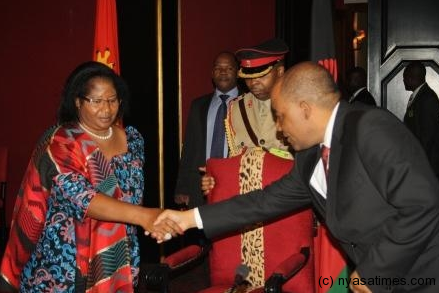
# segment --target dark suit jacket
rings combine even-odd
[[[438,178],[439,176],[439,102],[438,97],[434,91],[426,84],[421,87],[410,106],[408,107],[404,117],[404,123],[420,141],[426,153],[432,167]]]
[[[365,88],[359,92],[354,98],[351,102],[351,103],[358,102],[362,102],[362,103],[374,106],[376,106],[376,102],[374,98],[366,88]]]
[[[216,205],[206,205],[199,208],[204,227],[205,234],[210,237],[254,223],[263,221],[311,204],[326,222],[334,237],[338,239],[346,253],[355,265],[361,277],[376,281],[368,284],[373,292],[389,292],[394,289],[414,290],[409,286],[384,286],[375,284],[383,278],[388,277],[400,282],[410,282],[410,278],[435,278],[436,287],[426,287],[417,292],[439,292],[439,184],[432,171],[420,144],[400,121],[387,110],[358,104],[350,105],[342,100],[337,113],[332,136],[329,170],[327,201],[309,184],[316,164],[320,157],[319,145],[299,152],[295,156],[295,166],[290,173],[261,191],[255,191],[246,196],[239,196]]]
[[[209,106],[213,96],[213,93],[209,93],[192,101],[188,117],[185,134],[177,180],[175,194],[184,194],[189,195],[190,202],[189,203],[191,207],[200,205],[205,203],[204,197],[200,187],[200,181],[201,177],[197,167],[205,166],[206,162],[206,145],[207,123],[207,118]]]
[[[205,203],[205,199],[200,186],[201,181],[201,176],[198,168],[206,165],[206,153],[207,117],[210,104],[213,97],[214,93],[209,93],[193,100],[191,104],[186,127],[179,168],[177,181],[175,190],[175,194],[182,194],[189,195],[189,207],[193,207],[201,205]],[[242,90],[238,87],[238,95],[242,94]]]

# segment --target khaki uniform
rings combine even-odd
[[[292,154],[288,152],[288,145],[283,142],[282,135],[277,133],[274,118],[271,111],[271,100],[263,101],[259,100],[250,92],[231,100],[228,110],[226,122],[226,129],[229,148],[229,156],[234,156],[240,153],[244,147],[256,147],[256,146],[279,153],[280,149],[287,152],[280,152],[280,156],[285,157],[292,158]],[[258,145],[255,145],[248,132],[241,113],[239,104],[241,100],[244,100],[245,110],[246,111],[249,123],[258,141]],[[276,137],[280,137],[280,140]]]

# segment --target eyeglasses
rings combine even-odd
[[[98,98],[90,98],[82,96],[80,96],[80,98],[90,103],[91,106],[95,108],[99,108],[103,107],[105,103],[103,102],[107,102],[110,107],[114,107],[118,106],[121,102],[118,98],[117,96],[113,96],[113,98],[106,99]]]

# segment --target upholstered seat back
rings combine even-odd
[[[236,232],[213,240],[212,249],[210,256],[211,280],[212,286],[229,286],[234,283],[235,270],[241,264],[246,264],[251,270],[248,280],[254,285],[259,286],[269,277],[277,265],[292,254],[300,251],[301,247],[311,247],[311,256],[304,268],[295,276],[284,285],[283,290],[287,292],[314,292],[313,239],[313,217],[311,209],[301,211],[296,212],[263,225],[256,226],[249,230]],[[207,163],[207,170],[215,179],[215,186],[208,198],[208,202],[213,203],[250,190],[264,187],[290,171],[293,166],[293,161],[280,158],[259,149],[253,149],[235,157],[224,159],[210,159]]]

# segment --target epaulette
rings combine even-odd
[[[242,99],[243,99],[246,94],[247,93],[241,93],[243,94],[239,95],[236,97],[232,99],[231,99],[229,103]]]

